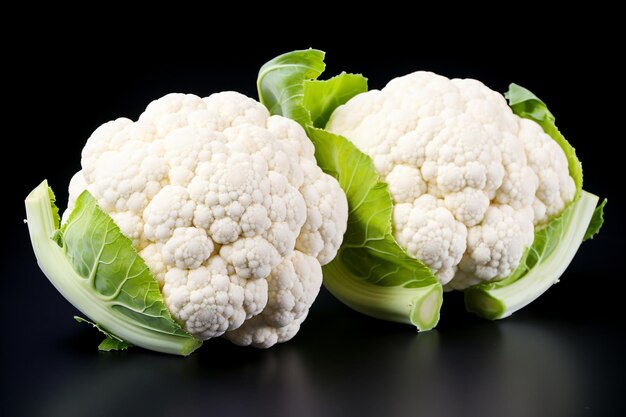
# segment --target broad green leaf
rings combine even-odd
[[[70,216],[60,230],[51,199],[51,191],[45,180],[30,193],[25,202],[31,240],[39,265],[50,281],[68,300],[94,323],[119,340],[160,352],[187,355],[200,346],[201,342],[184,331],[171,317],[164,303],[157,284],[144,261],[137,254],[128,238],[124,236],[111,218],[98,207],[94,198],[86,191],[80,195]],[[110,347],[111,343],[106,342],[105,347]]]
[[[163,301],[157,282],[151,274],[148,267],[134,249],[130,240],[124,236],[111,217],[99,208],[95,200],[88,191],[84,191],[76,200],[75,207],[61,230],[66,256],[76,271],[92,289],[98,298],[113,310],[153,331],[185,337],[190,337],[171,317]]]
[[[370,157],[361,152],[349,141],[342,137],[318,128],[309,128],[308,133],[316,148],[316,158],[322,170],[336,177],[347,196],[349,204],[349,214],[348,227],[340,250],[334,262],[343,262],[350,271],[359,279],[382,286],[399,286],[411,288],[434,284],[439,282],[427,266],[406,254],[395,241],[392,230],[393,203],[386,183],[381,182]]]
[[[334,260],[323,267],[325,286],[339,299],[356,310],[374,317],[413,324],[420,330],[428,330],[435,326],[439,318],[439,311],[442,301],[442,289],[438,280],[426,265],[408,255],[397,243],[392,233],[393,203],[386,183],[380,181],[371,159],[343,137],[314,127],[309,127],[307,131],[316,149],[316,158],[320,167],[338,180],[348,199],[349,211],[348,224],[343,243]]]

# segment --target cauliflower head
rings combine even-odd
[[[471,79],[451,79],[429,72],[417,72],[391,80],[382,90],[373,90],[357,95],[333,112],[326,129],[347,138],[363,152],[371,156],[378,172],[387,183],[394,202],[394,236],[400,246],[411,256],[420,260],[430,267],[447,290],[464,289],[479,283],[504,278],[518,267],[525,249],[533,243],[535,229],[543,226],[559,214],[575,198],[576,186],[568,171],[568,160],[562,149],[537,123],[514,114],[502,95]]]
[[[257,101],[235,92],[222,92],[203,98],[194,95],[170,94],[152,102],[136,122],[122,118],[103,124],[93,132],[82,152],[81,170],[74,175],[69,187],[69,203],[64,218],[70,213],[78,196],[85,188],[95,197],[100,207],[111,216],[145,261],[158,282],[165,302],[172,316],[192,335],[203,340],[223,335],[234,343],[267,347],[293,338],[319,291],[322,281],[321,266],[332,260],[341,244],[346,227],[348,212],[346,197],[335,179],[323,173],[316,164],[313,146],[300,124],[281,116],[273,116]]]

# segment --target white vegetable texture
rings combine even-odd
[[[394,202],[394,234],[398,243],[408,254],[429,266],[447,290],[464,289],[477,284],[507,277],[518,267],[525,251],[533,242],[535,227],[541,227],[558,215],[575,198],[576,186],[568,171],[568,160],[562,149],[537,123],[514,114],[502,95],[471,79],[451,79],[429,72],[416,72],[391,80],[383,90],[373,90],[357,95],[334,111],[326,127],[331,132],[344,136],[371,157],[383,180],[387,183]]]
[[[288,340],[295,335],[319,291],[322,281],[321,266],[332,260],[341,244],[348,216],[346,197],[335,179],[321,171],[314,158],[314,147],[300,124],[281,116],[271,116],[266,108],[255,100],[234,92],[224,92],[201,98],[194,95],[170,94],[151,103],[137,121],[121,118],[102,125],[90,137],[82,151],[82,170],[76,173],[69,186],[69,206],[64,216],[71,212],[75,200],[86,189],[93,195],[102,209],[111,216],[145,261],[159,284],[166,305],[174,319],[199,340],[223,336],[237,344],[267,347]]]

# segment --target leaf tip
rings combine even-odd
[[[584,236],[583,241],[586,241],[594,238],[598,234],[604,223],[604,208],[609,199],[605,198],[595,209],[590,222]]]

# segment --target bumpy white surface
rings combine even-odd
[[[235,343],[265,347],[290,339],[298,330],[317,294],[322,282],[321,265],[330,262],[341,244],[347,221],[347,201],[336,180],[322,172],[315,162],[313,145],[298,124],[286,118],[270,115],[264,106],[254,100],[234,92],[224,92],[202,98],[192,95],[170,94],[151,103],[136,122],[122,118],[104,124],[93,133],[82,151],[82,168],[70,182],[68,215],[81,191],[88,189],[103,209],[109,213],[146,262],[160,285],[165,302],[173,316],[189,333],[204,339],[225,335]]]
[[[291,256],[284,259],[282,263],[273,270],[267,281],[269,290],[267,307],[258,315],[247,321],[239,328],[226,334],[227,338],[237,344],[246,345],[252,344],[259,347],[268,347],[292,337],[297,332],[299,325],[299,319],[304,320],[310,306],[315,299],[322,283],[322,273],[320,263],[314,258],[295,250]],[[280,333],[274,330],[278,328],[283,329]]]
[[[327,126],[328,130],[344,136],[372,157],[377,169],[388,184],[395,203],[394,217],[395,237],[408,254],[421,260],[432,268],[447,289],[463,289],[477,283],[507,277],[518,265],[525,248],[532,243],[534,227],[543,225],[562,211],[575,195],[575,183],[569,175],[566,156],[556,142],[546,134],[538,124],[514,115],[502,95],[471,79],[450,79],[428,72],[417,72],[391,80],[383,90],[374,90],[358,95],[335,110]]]

